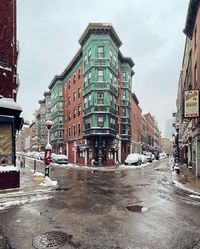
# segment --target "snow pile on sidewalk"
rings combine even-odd
[[[57,181],[53,181],[48,177],[47,176],[43,179],[45,180],[39,185],[46,186],[57,186],[58,185]]]
[[[19,167],[18,169],[17,167],[13,165],[10,165],[6,166],[0,166],[0,172],[4,172],[15,171],[19,171]]]

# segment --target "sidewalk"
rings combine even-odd
[[[174,172],[172,172],[172,182],[178,187],[180,187],[191,192],[195,193],[200,195],[200,178],[195,177],[191,172],[186,165],[180,165],[180,174],[178,174]]]

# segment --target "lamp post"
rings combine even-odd
[[[45,155],[44,159],[45,165],[45,178],[46,176],[49,177],[49,166],[52,160],[51,156],[52,150],[52,146],[50,144],[50,131],[53,125],[53,122],[49,120],[47,120],[45,124],[47,129],[47,143],[45,149]]]

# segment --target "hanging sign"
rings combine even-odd
[[[184,91],[184,118],[194,118],[199,117],[199,90],[188,90]]]

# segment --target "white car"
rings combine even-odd
[[[141,159],[143,165],[144,164],[147,162],[147,157],[145,155],[141,155]]]
[[[142,161],[142,158],[140,154],[136,153],[132,153],[130,154],[129,154],[124,162],[125,165],[141,165]]]
[[[153,161],[153,157],[152,153],[148,152],[146,152],[145,155],[147,159],[148,160],[146,161],[151,163]]]
[[[52,155],[52,163],[64,164],[68,164],[68,157],[66,155],[62,154],[56,154]]]

